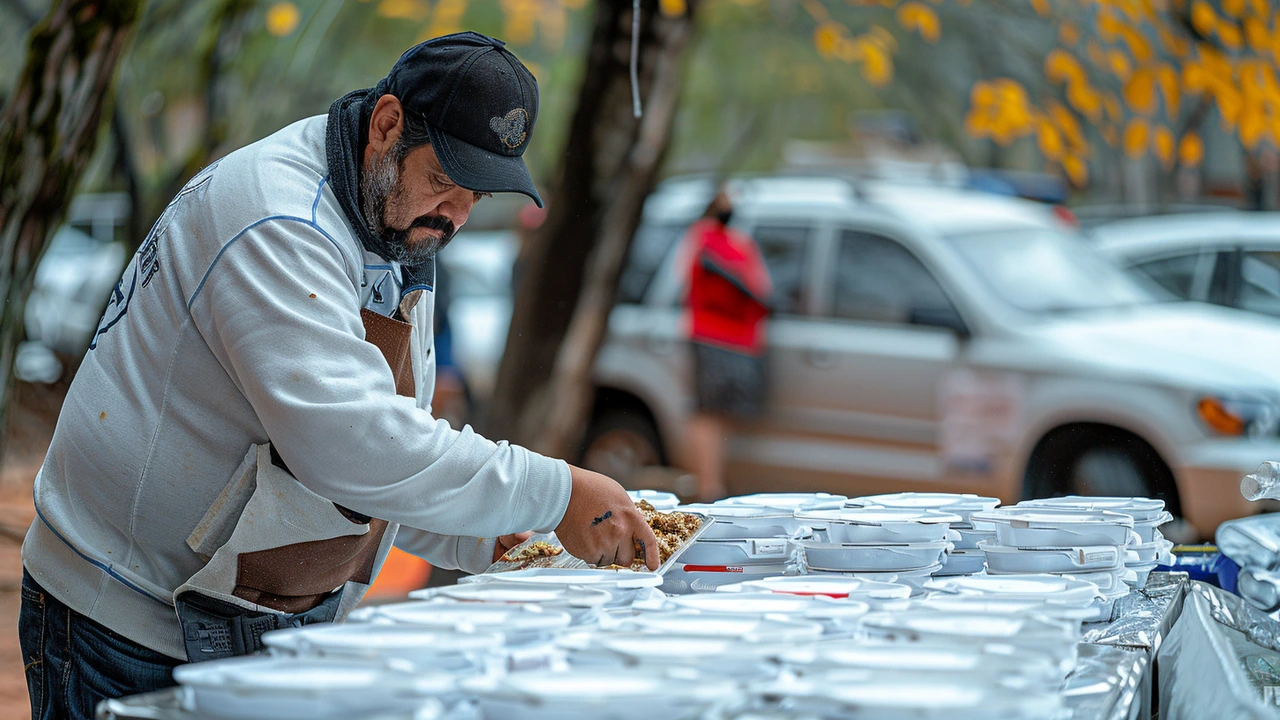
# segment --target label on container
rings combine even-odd
[[[1081,564],[1084,564],[1096,562],[1115,561],[1115,553],[1103,551],[1087,552],[1081,551]]]
[[[756,556],[785,556],[787,549],[787,541],[784,539],[770,539],[768,540],[756,540],[752,541],[752,554]]]

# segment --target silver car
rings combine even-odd
[[[1153,281],[1168,299],[1206,302],[1280,318],[1280,213],[1250,213],[1234,212],[1150,218],[1120,221],[1098,227],[1093,233],[1099,250],[1115,259],[1138,276]]]
[[[1103,257],[1046,206],[964,190],[815,178],[776,177],[740,180],[734,224],[759,242],[776,287],[768,333],[770,378],[765,413],[737,426],[729,446],[728,489],[733,493],[804,489],[856,494],[903,490],[967,491],[995,495],[1006,501],[1063,493],[1162,496],[1189,524],[1186,535],[1211,536],[1218,523],[1253,511],[1237,490],[1241,476],[1280,452],[1280,326],[1235,312],[1192,303],[1162,304]],[[622,477],[638,467],[666,463],[687,466],[684,426],[694,407],[674,249],[713,191],[708,179],[688,179],[664,183],[648,202],[596,370],[597,404],[583,447],[586,465]]]

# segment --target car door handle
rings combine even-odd
[[[824,350],[812,349],[805,352],[806,358],[809,364],[819,368],[832,368],[836,363],[835,355],[830,351]]]

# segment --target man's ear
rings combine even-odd
[[[370,119],[369,138],[369,149],[379,154],[383,154],[393,146],[400,136],[403,129],[404,113],[402,105],[398,99],[389,93],[380,97],[376,103]]]

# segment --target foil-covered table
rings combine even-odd
[[[1171,720],[1217,717],[1247,720],[1280,717],[1280,621],[1250,605],[1240,597],[1196,581],[1189,588],[1182,618],[1161,648],[1159,673],[1161,717]]]
[[[1078,665],[1067,680],[1064,692],[1066,703],[1073,711],[1072,718],[1097,718],[1101,720],[1144,720],[1156,714],[1156,700],[1153,690],[1157,653],[1180,616],[1189,583],[1187,573],[1151,573],[1145,587],[1117,601],[1110,622],[1089,624],[1080,643]]]
[[[1156,712],[1153,692],[1156,657],[1179,617],[1189,588],[1199,584],[1190,583],[1185,573],[1152,573],[1145,588],[1117,601],[1112,622],[1087,625],[1078,650],[1077,665],[1065,682],[1063,691],[1065,704],[1071,711],[1073,720],[1149,720]],[[184,708],[182,689],[173,689],[103,702],[97,710],[97,720],[199,720],[198,716]],[[1258,627],[1256,611],[1233,596],[1222,596],[1213,601],[1219,615],[1233,620],[1241,627]],[[1271,634],[1272,647],[1280,646],[1280,636]],[[408,717],[393,716],[377,720],[414,720]]]

